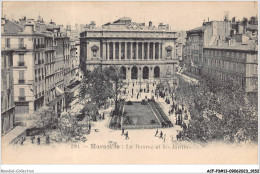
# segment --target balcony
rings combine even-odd
[[[4,50],[9,49],[18,50],[22,50],[26,51],[27,47],[27,45],[21,44],[13,44],[9,45],[4,45],[1,47],[3,51]]]
[[[39,45],[34,45],[34,49],[45,48],[47,46],[44,44],[37,44]]]
[[[26,97],[24,96],[19,96],[18,99],[19,102],[23,102],[26,101]]]
[[[18,66],[25,66],[25,62],[18,62]]]
[[[20,84],[24,84],[25,82],[25,80],[18,80],[19,85]]]

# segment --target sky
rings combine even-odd
[[[103,2],[99,1],[94,2],[70,1],[47,1],[43,2],[27,1],[21,2],[3,2],[2,7],[2,16],[6,15],[7,18],[12,19],[10,18],[18,19],[24,16],[30,18],[37,19],[39,15],[43,18],[45,22],[50,22],[51,19],[58,24],[68,25],[79,24],[88,24],[92,21],[95,21],[98,26],[100,26],[105,23],[114,21],[119,18],[126,16],[131,18],[133,22],[145,22],[147,26],[149,21],[152,21],[156,27],[161,21],[165,24],[169,24],[172,30],[187,30],[201,26],[204,20],[223,20],[225,12],[228,10],[229,18],[235,17],[240,20],[244,17],[251,18],[249,17],[258,15],[258,6],[257,2],[226,2],[187,2],[168,1],[160,2],[156,1],[148,2],[119,2],[107,1]]]

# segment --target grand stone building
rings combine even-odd
[[[169,80],[176,71],[178,62],[176,51],[177,33],[169,29],[169,25],[165,25],[161,23],[156,27],[152,25],[152,22],[149,22],[149,26],[145,26],[145,24],[132,22],[130,18],[124,17],[112,23],[105,24],[101,27],[96,27],[94,21],[86,31],[81,32],[80,37],[80,64],[83,71],[88,70],[92,71],[97,66],[102,65],[102,67],[108,67],[112,65],[118,66],[119,67],[127,82],[139,83],[140,84],[145,84],[165,79]]]

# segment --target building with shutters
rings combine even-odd
[[[97,66],[102,65],[102,67],[108,67],[112,65],[118,66],[126,81],[129,83],[144,85],[159,81],[165,79],[171,79],[173,74],[177,71],[178,58],[176,52],[176,46],[178,33],[169,29],[169,25],[165,25],[161,23],[157,27],[153,26],[152,22],[149,22],[149,26],[147,26],[143,23],[139,23],[133,22],[129,17],[123,17],[111,23],[107,23],[100,27],[95,27],[95,22],[91,22],[88,28],[80,34],[80,66],[83,71],[89,70],[91,71]]]
[[[256,93],[258,90],[258,47],[257,40],[251,38],[240,34],[232,36],[229,41],[220,45],[212,46],[205,46],[203,50],[203,63],[202,74],[206,76],[213,77],[217,77],[220,79],[225,81],[230,80],[236,80],[241,86],[246,93]]]
[[[230,35],[231,27],[231,21],[230,21],[226,19],[223,21],[210,21],[206,22],[204,21],[202,26],[191,30],[187,31],[186,46],[184,56],[184,61],[186,65],[187,72],[188,74],[196,77],[197,76],[201,75],[203,61],[203,50],[204,46],[207,46],[216,45],[222,42],[225,42],[226,38],[226,37]]]
[[[1,51],[1,134],[3,135],[9,132],[14,126],[15,114],[14,95],[14,88],[13,69],[13,50],[7,49]]]
[[[45,34],[38,32],[34,32],[34,24],[33,20],[28,19],[25,21],[19,21],[22,23],[17,23],[13,21],[2,19],[2,50],[13,49],[13,66],[14,88],[14,95],[15,109],[17,114],[27,113],[31,113],[44,105],[44,89],[45,67],[44,63],[45,51]]]
[[[45,105],[53,108],[58,115],[64,110],[65,99],[64,98],[65,86],[72,84],[71,73],[76,74],[72,72],[70,66],[70,45],[69,38],[66,33],[61,32],[61,27],[52,22],[46,24],[40,16],[39,16],[38,20],[22,18],[18,21],[13,21],[2,18],[1,22],[2,32],[2,51],[4,50],[13,49],[13,66],[14,88],[14,92],[15,114],[22,114],[32,113]]]

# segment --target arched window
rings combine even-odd
[[[133,68],[132,66],[131,73],[131,79],[137,79],[138,75],[138,70],[136,66],[134,66]]]
[[[160,69],[157,65],[154,69],[154,78],[159,78],[160,76]]]
[[[120,69],[120,73],[123,79],[126,79],[126,69],[123,65]]]
[[[143,69],[143,79],[148,79],[149,77],[149,69],[146,65]]]

